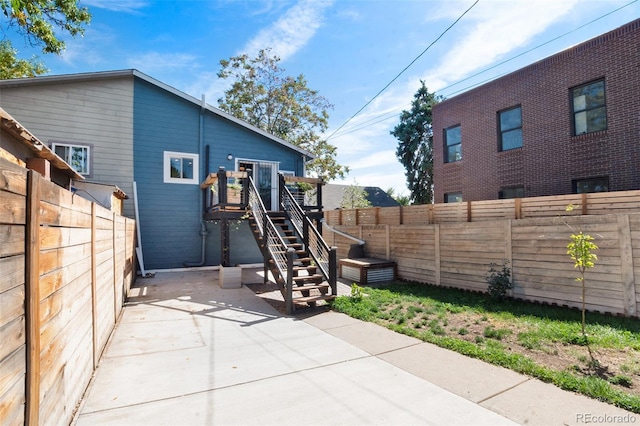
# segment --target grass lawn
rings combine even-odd
[[[581,311],[512,300],[497,301],[487,295],[417,283],[395,282],[376,287],[352,287],[352,297],[346,296],[338,297],[332,304],[332,309],[359,319],[376,323],[393,330],[490,363],[502,366],[556,385],[563,389],[577,392],[640,414],[640,320],[587,312],[587,325],[588,345],[581,335]]]

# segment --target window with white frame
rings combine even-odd
[[[75,170],[81,175],[88,176],[91,174],[91,160],[90,156],[91,152],[91,147],[88,145],[79,145],[57,142],[52,142],[52,150]]]
[[[167,183],[190,184],[199,184],[199,158],[198,154],[176,152],[164,151],[164,182]]]

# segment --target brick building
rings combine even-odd
[[[434,188],[435,202],[467,201],[566,194],[570,193],[640,189],[640,19],[440,103],[433,108],[434,156]]]

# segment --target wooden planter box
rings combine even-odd
[[[392,281],[396,279],[397,275],[397,266],[395,262],[372,258],[358,258],[354,259],[339,259],[339,273],[340,277],[348,279],[357,282],[361,285],[366,285],[369,283]]]

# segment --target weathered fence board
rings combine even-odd
[[[27,191],[27,171],[18,166],[7,162],[0,162],[0,215],[0,387],[0,418],[3,424],[23,424],[25,420],[26,370],[27,349],[26,344],[25,286],[25,229],[27,213],[26,195]]]
[[[0,292],[0,414],[1,424],[68,424],[95,368],[95,361],[105,346],[135,276],[134,248],[135,222],[113,213],[45,180],[39,175],[0,159]]]

